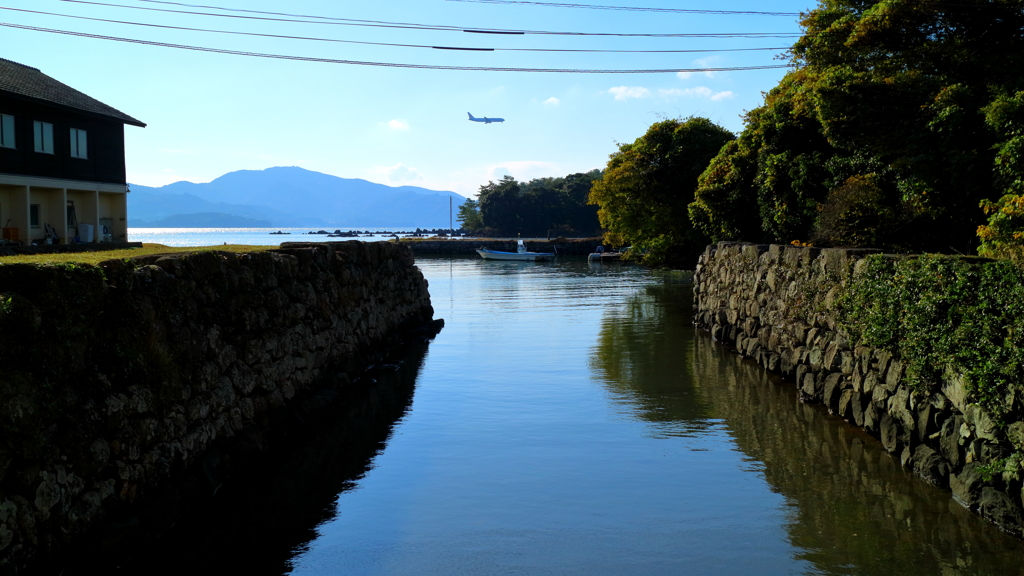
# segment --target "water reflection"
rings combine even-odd
[[[278,446],[262,456],[258,462],[234,473],[225,483],[210,507],[180,523],[118,567],[117,574],[227,574],[231,573],[279,575],[290,571],[292,557],[316,537],[318,526],[336,516],[338,496],[356,487],[359,480],[372,468],[374,459],[383,449],[395,426],[410,408],[416,379],[428,347],[421,345],[408,352],[396,372],[376,374],[378,384],[361,390],[353,390],[339,408],[316,422],[296,430]],[[96,566],[69,567],[63,575],[96,573]]]
[[[719,418],[739,449],[776,492],[784,496],[789,510],[785,527],[796,559],[811,562],[816,573],[841,575],[922,574],[1023,574],[1024,545],[957,505],[950,496],[908,473],[870,437],[819,408],[798,402],[794,387],[779,381],[752,362],[744,360],[690,327],[690,290],[664,282],[632,297],[620,309],[606,313],[590,367],[620,401],[631,403],[631,413],[662,433],[697,431],[710,417]]]
[[[613,307],[603,318],[597,344],[588,362],[589,368],[604,382],[617,398],[640,418],[656,424],[655,428],[660,435],[687,435],[706,428],[712,415],[710,406],[693,382],[689,368],[694,364],[691,320],[692,292],[670,274],[662,274],[659,283],[646,286],[640,294],[630,297],[625,303]]]
[[[762,462],[765,479],[791,502],[794,519],[786,528],[801,557],[828,574],[1021,574],[1024,546],[956,504],[947,493],[920,480],[901,467],[873,438],[829,415],[821,407],[799,403],[794,388],[768,376],[756,363],[739,359],[702,333],[695,335],[694,380],[726,423],[739,448],[748,456]]]

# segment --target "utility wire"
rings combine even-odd
[[[290,14],[264,13],[279,16],[288,16],[288,18],[278,18],[266,16],[247,16],[231,14],[220,14],[125,5],[85,0],[57,0],[63,2],[180,14],[186,14],[239,19],[316,24],[442,31],[456,31],[485,34],[590,36],[609,37],[670,37],[703,38],[776,38],[799,37],[800,33],[784,33],[764,32],[742,33],[606,33],[499,29],[437,25],[338,18],[318,16],[306,16]],[[222,8],[208,7],[209,9],[226,10]],[[261,13],[256,11],[248,12]]]
[[[591,53],[699,53],[749,51],[788,50],[787,47],[716,49],[666,50],[628,50],[606,49],[571,49],[460,47],[374,42],[312,37],[283,35],[186,27],[88,17],[15,8],[0,6],[0,10],[4,10],[92,21],[175,30],[284,39],[368,45],[429,49],[465,51],[489,51],[554,52]]]
[[[294,61],[399,68],[443,70],[515,72],[555,73],[619,74],[699,72],[725,72],[788,68],[790,65],[773,65],[741,67],[646,69],[574,69],[461,66],[454,66],[360,61],[262,53],[175,44],[136,39],[100,35],[0,22],[0,26],[18,29],[103,40],[204,52]]]
[[[542,2],[521,0],[447,0],[445,1],[457,2],[491,4],[508,5],[528,5],[549,7],[590,9],[620,11],[671,13],[718,15],[745,15],[768,16],[784,16],[791,17],[800,16],[799,12],[746,11],[732,10],[661,8],[615,6],[568,3]],[[151,0],[138,0],[142,1],[153,1]]]
[[[743,11],[724,10],[635,7],[552,2],[544,2],[529,0],[447,0],[445,1],[503,5],[527,5],[549,7],[621,11],[672,13],[727,15],[789,16],[801,16],[800,12]],[[954,3],[946,2],[933,2],[926,0],[919,0],[907,3],[917,4],[927,8],[943,9],[948,8],[974,8],[985,9],[990,8],[1017,9],[1016,7],[987,4]],[[141,1],[157,1],[155,0],[137,0]]]

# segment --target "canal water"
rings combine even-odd
[[[377,387],[351,402],[343,412],[308,428],[247,474],[229,478],[206,516],[183,523],[121,566],[119,573],[224,573],[318,575],[555,575],[762,574],[911,575],[1024,574],[1024,546],[955,504],[949,495],[906,473],[872,438],[796,398],[795,390],[691,328],[692,294],[685,275],[575,260],[536,264],[458,259],[417,259],[429,282],[435,315],[447,323],[434,341],[408,354],[397,372],[378,375]]]

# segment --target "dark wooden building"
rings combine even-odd
[[[127,241],[127,191],[124,146],[124,124],[145,127],[143,123],[44,74],[40,70],[0,58],[0,222],[6,242],[56,241],[65,242],[75,238],[82,242]]]

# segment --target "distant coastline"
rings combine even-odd
[[[271,221],[244,217],[225,213],[213,212],[203,212],[205,213],[176,214],[153,221],[149,221],[134,219],[129,219],[129,227],[143,228],[273,228]]]

